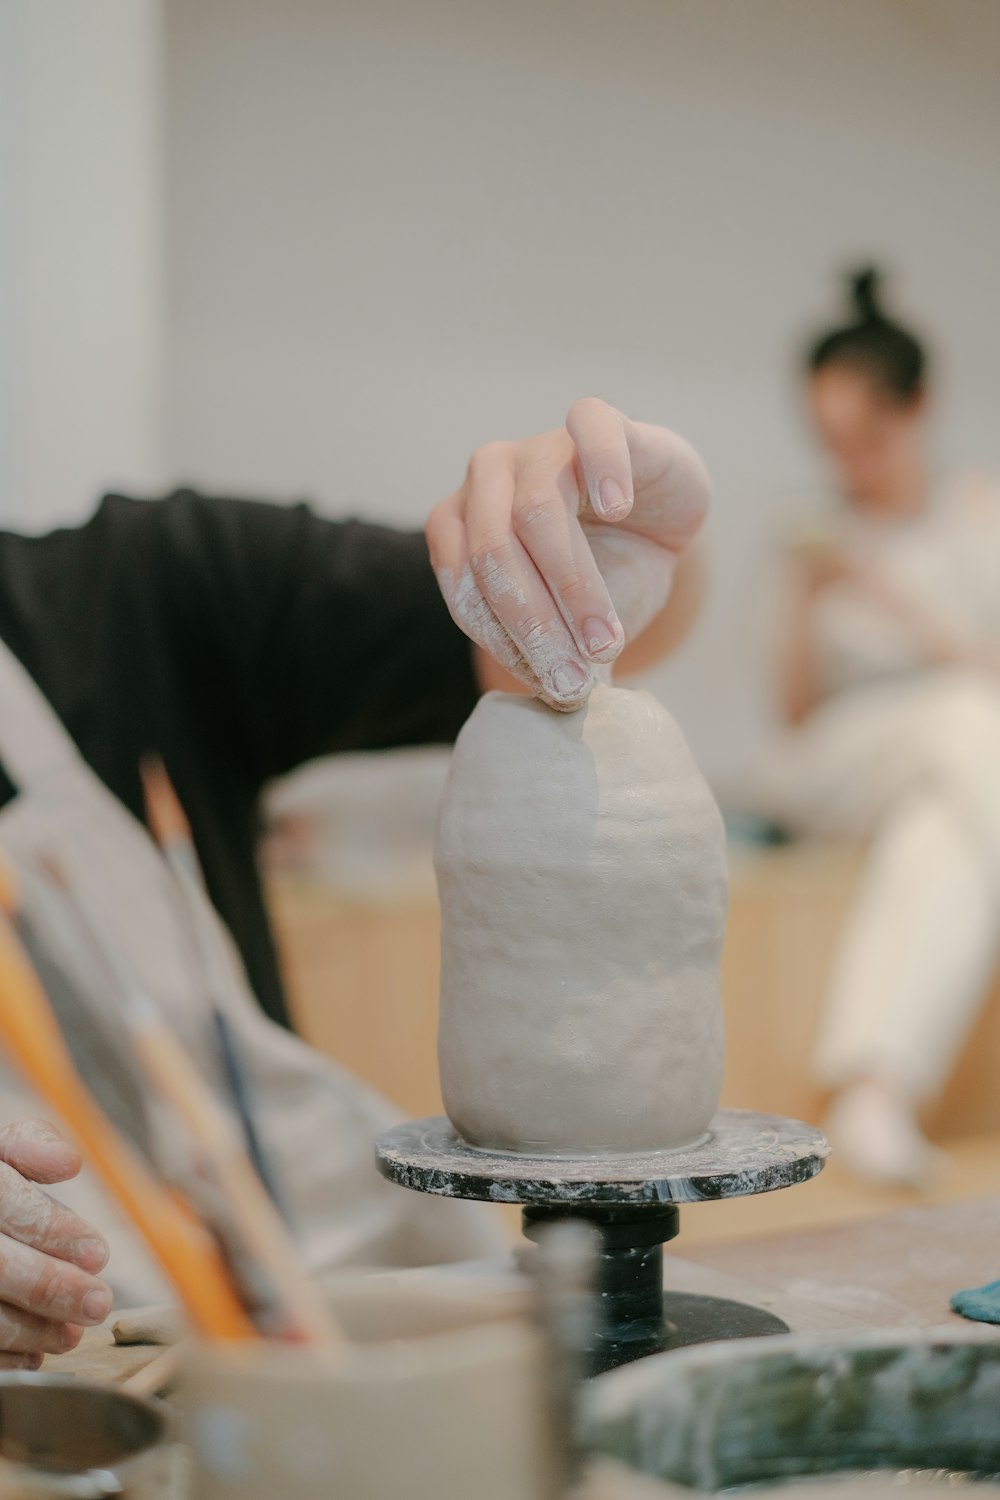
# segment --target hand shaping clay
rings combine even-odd
[[[491,692],[482,699],[458,738],[439,821],[436,860],[442,915],[442,974],[439,1057],[446,1112],[462,1137],[472,1145],[532,1154],[618,1154],[664,1150],[700,1139],[719,1103],[723,1050],[719,973],[728,877],[720,813],[675,722],[652,694],[597,685],[584,708],[572,715],[559,714],[532,699]]]

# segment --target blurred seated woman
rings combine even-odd
[[[831,463],[841,501],[787,547],[778,668],[783,727],[764,778],[769,811],[796,832],[870,837],[868,858],[835,962],[815,1062],[818,1078],[835,1093],[826,1126],[841,1161],[855,1172],[882,1182],[921,1184],[935,1156],[917,1125],[917,1110],[943,1086],[974,1020],[997,963],[1000,926],[1000,488],[979,477],[937,474],[928,458],[929,394],[924,351],[915,336],[883,313],[876,274],[869,270],[852,278],[853,319],[818,340],[808,355],[808,401],[818,437]]]

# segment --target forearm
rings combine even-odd
[[[989,643],[954,626],[952,622],[928,607],[921,601],[910,597],[875,572],[862,576],[862,586],[870,599],[887,616],[903,626],[921,660],[928,666],[942,666],[956,664],[976,665],[993,655]]]

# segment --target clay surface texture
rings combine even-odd
[[[719,1102],[723,1055],[719,970],[728,890],[725,843],[720,813],[675,721],[652,694],[597,685],[584,709],[572,715],[557,714],[535,700],[492,692],[482,699],[458,738],[439,821],[436,860],[442,915],[442,976],[439,1054],[445,1108],[457,1131],[471,1146],[544,1155],[662,1151],[701,1139]]]

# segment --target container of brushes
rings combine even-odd
[[[526,1293],[478,1293],[473,1279],[442,1286],[402,1274],[341,1277],[330,1283],[332,1307],[348,1339],[327,1349],[204,1344],[192,1350],[178,1377],[177,1396],[193,1461],[192,1500],[311,1500],[323,1495],[362,1497],[372,1500],[511,1500],[554,1500],[561,1492],[562,1459],[552,1414],[551,1364],[545,1339]]]
[[[165,1406],[114,1390],[47,1373],[0,1372],[0,1500],[31,1497],[35,1500],[100,1500],[106,1496],[126,1497],[130,1500],[175,1500],[180,1493],[182,1455],[177,1444],[175,1426]]]

